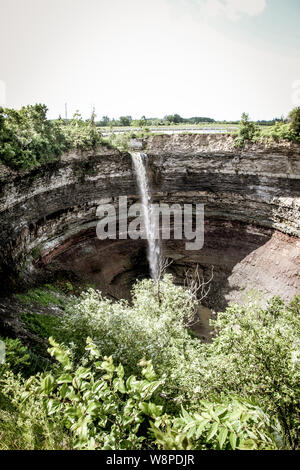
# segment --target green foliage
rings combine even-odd
[[[39,258],[40,254],[40,248],[41,247],[37,246],[31,251],[32,258],[35,260],[37,260]]]
[[[65,136],[67,143],[68,149],[87,150],[92,150],[102,143],[102,138],[94,123],[93,119],[86,121],[85,122],[77,111],[71,121],[67,123],[60,121],[62,130]]]
[[[38,343],[28,346],[22,343],[21,339],[4,338],[3,342],[5,346],[5,359],[3,363],[0,363],[0,377],[8,371],[11,371],[16,374],[20,374],[24,377],[28,377],[38,372],[48,369],[50,365],[50,359],[45,358],[46,348],[47,348],[46,343]],[[1,401],[1,391],[0,393],[0,403]],[[1,409],[1,402],[0,407]]]
[[[47,112],[47,107],[41,104],[37,104],[32,106],[23,107],[19,110],[0,108],[0,160],[5,164],[15,169],[26,169],[38,166],[44,163],[50,162],[58,159],[61,154],[70,149],[75,149],[88,150],[93,149],[101,143],[101,135],[97,130],[93,120],[84,121],[77,113],[69,123],[61,119],[54,121],[48,120],[46,116]]]
[[[248,142],[253,142],[259,137],[260,133],[259,127],[253,122],[249,121],[249,115],[245,113],[243,113],[239,125],[236,139],[235,140],[235,145],[240,148],[244,147],[245,143]]]
[[[92,337],[102,354],[111,355],[116,362],[122,362],[128,373],[138,374],[137,365],[141,357],[145,356],[152,361],[155,368],[159,374],[167,373],[168,379],[168,392],[178,400],[177,391],[181,387],[183,394],[187,383],[196,386],[198,377],[191,381],[190,368],[193,361],[198,362],[200,343],[197,339],[192,339],[185,327],[185,321],[193,315],[194,302],[188,291],[173,284],[171,276],[167,275],[160,283],[158,296],[157,285],[151,280],[144,280],[136,284],[132,292],[132,305],[124,301],[114,302],[102,297],[101,293],[91,289],[81,295],[79,301],[73,302],[67,307],[60,328],[61,337],[65,342],[72,341],[76,357],[82,356],[84,348],[84,338],[88,336]]]
[[[225,399],[219,403],[202,401],[198,404],[197,412],[189,413],[184,408],[179,416],[163,414],[163,406],[157,403],[158,392],[163,390],[165,380],[157,377],[151,362],[142,359],[139,364],[140,379],[133,375],[127,376],[123,366],[114,364],[112,356],[101,358],[99,350],[89,337],[86,341],[85,352],[78,365],[75,365],[70,351],[50,338],[51,347],[48,352],[60,363],[51,372],[37,375],[25,380],[8,373],[1,379],[3,397],[10,400],[10,406],[0,406],[0,433],[3,437],[0,444],[0,449],[61,449],[65,448],[114,450],[119,449],[148,449],[157,447],[165,449],[276,449],[282,445],[281,430],[276,420],[272,421],[258,406],[248,401],[237,398]]]
[[[119,151],[123,152],[127,152],[129,149],[129,144],[131,137],[131,133],[123,132],[121,133],[112,133],[107,137],[103,139],[105,143],[106,143],[112,147],[116,147]]]
[[[7,165],[13,168],[20,168],[24,169],[39,165],[43,162],[48,162],[57,158],[61,153],[67,149],[67,144],[65,136],[58,122],[46,120],[47,107],[41,104],[35,104],[37,105],[24,107],[19,110],[0,108],[0,160]]]
[[[196,125],[202,123],[215,123],[214,119],[206,117],[198,117],[184,118],[177,114],[172,115],[166,115],[163,119],[157,118],[147,118],[143,116],[139,119],[132,120],[132,116],[122,116],[118,119],[111,119],[107,116],[103,116],[101,120],[96,122],[97,127],[105,127],[109,126],[114,127],[127,127],[132,126],[136,127],[155,126],[164,126],[172,124],[176,125],[185,123],[186,124],[194,124]]]
[[[132,119],[131,116],[122,116],[118,119],[120,120],[120,125],[123,126],[130,126],[131,124]]]
[[[16,296],[22,303],[27,304],[35,303],[39,305],[47,307],[50,305],[56,305],[62,307],[64,306],[65,300],[60,296],[58,292],[55,292],[53,287],[49,285],[39,288],[29,290],[26,294],[16,294]]]
[[[73,291],[73,284],[72,286],[71,282],[67,281],[65,283],[65,287],[69,292],[72,291]]]
[[[60,318],[56,316],[52,315],[36,314],[32,313],[24,313],[20,315],[21,319],[25,324],[28,329],[42,338],[47,338],[52,335],[56,336],[56,333],[60,324]]]
[[[290,123],[278,122],[277,121],[275,125],[263,130],[262,133],[262,137],[268,138],[273,140],[277,142],[284,140],[298,142],[296,141],[300,141],[300,135],[297,136]]]
[[[39,373],[25,380],[8,371],[23,372],[23,366],[27,368],[26,350],[19,344],[13,346],[18,350],[17,357],[2,369],[0,401],[0,432],[5,429],[4,449],[23,445],[27,448],[138,449],[160,448],[167,449],[256,449],[297,448],[299,439],[300,367],[300,328],[299,324],[300,296],[287,305],[278,298],[272,298],[265,307],[251,300],[243,306],[232,305],[213,322],[215,335],[211,343],[203,343],[191,337],[186,326],[194,314],[195,301],[189,291],[173,284],[171,275],[156,283],[148,279],[137,283],[132,292],[132,302],[111,302],[92,289],[73,299],[67,307],[62,323],[51,342],[50,354],[57,360],[46,373]],[[39,335],[45,335],[52,327],[38,315],[30,325]],[[14,434],[13,421],[16,421],[19,435]],[[35,435],[37,430],[43,438]],[[32,412],[32,421],[27,411]]]
[[[295,447],[299,430],[297,422],[299,411],[300,396],[299,383],[299,345],[300,341],[299,320],[299,298],[287,306],[279,299],[274,299],[264,308],[254,301],[244,306],[233,305],[223,312],[213,324],[217,334],[211,344],[205,344],[191,337],[185,326],[186,320],[193,315],[193,301],[188,291],[173,284],[171,276],[166,276],[160,284],[160,291],[158,296],[157,285],[148,279],[137,283],[133,291],[133,301],[131,305],[123,301],[113,303],[109,300],[103,298],[99,292],[90,290],[83,294],[80,299],[68,307],[60,329],[64,339],[74,342],[75,355],[82,354],[84,346],[82,337],[91,336],[103,354],[112,355],[115,361],[122,362],[126,370],[131,373],[136,373],[136,364],[143,355],[151,359],[158,374],[167,376],[164,392],[168,398],[168,407],[175,409],[178,404],[185,403],[192,409],[198,401],[207,397],[220,397],[222,393],[230,394],[235,393],[245,398],[255,396],[260,406],[280,420],[290,446]]]
[[[101,361],[99,351],[89,338],[86,340],[85,356],[78,366],[74,366],[70,352],[50,338],[51,347],[48,352],[62,365],[50,373],[30,378],[21,385],[16,394],[11,382],[5,383],[3,390],[5,394],[13,396],[13,403],[17,401],[20,412],[24,412],[33,400],[40,402],[47,417],[47,423],[50,428],[55,423],[60,423],[64,428],[66,435],[71,436],[74,448],[85,449],[140,449],[146,437],[138,432],[144,421],[150,417],[154,419],[162,413],[162,408],[149,401],[161,384],[157,379],[151,363],[144,360],[140,362],[142,379],[131,376],[125,379],[123,365],[115,366],[111,357],[104,357]]]
[[[144,115],[141,119],[136,120],[132,121],[131,125],[135,127],[146,127],[147,125],[147,121]]]
[[[100,127],[104,127],[108,126],[110,122],[110,118],[107,116],[103,116],[101,120],[101,121],[96,122],[96,125]]]
[[[34,377],[25,382],[20,376],[14,376],[11,372],[2,377],[0,375],[0,450],[62,450],[74,448],[70,436],[63,427],[59,420],[50,419],[45,408],[43,398],[41,394],[29,394],[28,391],[38,379]]]
[[[28,367],[30,363],[30,354],[28,348],[22,344],[22,343],[19,339],[3,338],[0,337],[0,340],[4,342],[5,348],[5,361],[2,365],[0,362],[0,376],[6,371],[10,369],[17,373],[25,371]]]
[[[69,280],[62,275],[64,277],[59,277],[54,280],[50,285],[50,283],[44,284],[44,286],[43,287],[55,293],[59,294],[63,300],[67,296],[74,293],[75,292],[79,289],[81,291],[87,288],[87,283],[80,282],[80,283],[76,282],[72,278]]]
[[[199,117],[185,118],[181,117],[178,113],[173,115],[166,115],[163,120],[165,124],[168,123],[174,124],[185,123],[195,124],[204,123],[211,123],[215,122],[215,120],[210,118],[204,117]]]
[[[299,432],[300,393],[299,385],[300,381],[300,334],[299,315],[300,297],[296,297],[291,304],[286,305],[278,298],[272,298],[264,309],[254,301],[245,306],[232,305],[224,312],[219,314],[218,319],[212,323],[218,333],[212,343],[204,346],[201,379],[202,394],[214,395],[233,391],[245,397],[254,396],[267,412],[278,417],[283,427],[289,445],[294,448],[297,444]]]
[[[295,136],[299,141],[300,139],[300,107],[297,107],[291,111],[289,116],[291,120],[290,126]]]
[[[198,406],[197,413],[188,413],[183,407],[180,417],[174,418],[164,416],[151,424],[152,431],[159,447],[164,450],[264,450],[277,449],[283,445],[280,426],[278,422],[273,423],[260,407],[248,401],[237,398],[231,398],[230,400],[226,399],[219,403],[212,403],[205,401],[201,401]]]
[[[248,114],[243,113],[239,126],[237,135],[235,141],[235,146],[242,148],[246,142],[256,142],[260,138],[273,140],[279,142],[283,140],[295,142],[300,142],[300,108],[295,108],[289,115],[290,120],[289,124],[284,118],[274,120],[273,125],[260,129],[257,124],[264,124],[264,121],[258,121],[258,123],[250,122]]]
[[[142,131],[136,132],[129,131],[129,132],[116,133],[112,132],[109,136],[102,139],[103,143],[106,143],[111,146],[116,148],[120,151],[122,152],[126,152],[129,150],[129,146],[131,139],[138,138],[148,137],[152,134],[148,128],[144,127]]]

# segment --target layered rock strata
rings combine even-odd
[[[207,304],[214,308],[223,308],[229,301],[242,300],[250,289],[260,290],[264,298],[274,294],[289,299],[300,291],[300,145],[288,143],[258,144],[250,145],[241,150],[236,148],[231,137],[223,135],[158,135],[132,143],[133,147],[139,146],[148,156],[154,201],[172,204],[196,203],[205,205],[205,240],[203,250],[186,252],[184,241],[172,240],[164,241],[165,255],[174,260],[171,269],[178,282],[182,282],[187,268],[198,263],[205,278],[209,278],[213,265],[214,276]],[[23,173],[0,169],[0,215],[2,229],[0,239],[1,288],[4,295],[21,286],[40,282],[59,271],[71,271],[80,278],[90,281],[115,298],[128,296],[128,289],[135,278],[148,274],[144,240],[98,240],[96,236],[97,208],[102,203],[114,203],[117,209],[119,195],[127,196],[129,203],[139,200],[130,154],[104,146],[93,152],[66,154],[60,161]]]

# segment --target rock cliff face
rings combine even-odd
[[[205,277],[209,276],[214,265],[214,278],[207,303],[214,308],[222,308],[227,302],[243,298],[246,291],[253,288],[261,291],[265,298],[275,293],[289,299],[300,290],[300,146],[288,143],[267,145],[255,144],[240,150],[234,147],[232,138],[224,135],[157,135],[132,144],[141,146],[148,157],[154,202],[205,204],[205,242],[202,250],[186,252],[183,241],[175,240],[164,241],[164,253],[175,261],[171,268],[178,281],[182,281],[186,267],[199,263]],[[1,233],[0,243],[1,286],[4,295],[15,286],[37,282],[59,271],[72,271],[78,276],[92,282],[114,297],[127,296],[130,283],[137,277],[145,275],[148,271],[144,240],[97,240],[95,227],[97,223],[96,210],[100,203],[111,202],[118,206],[118,196],[127,195],[129,204],[139,199],[130,155],[104,146],[95,152],[65,155],[60,162],[21,174],[2,170],[0,202]]]

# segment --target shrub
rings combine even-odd
[[[260,133],[259,127],[253,122],[249,121],[249,115],[245,113],[243,113],[239,124],[238,131],[235,141],[235,145],[240,148],[244,147],[245,143],[248,142],[253,142],[259,137]]]
[[[0,450],[50,450],[71,449],[73,445],[70,435],[66,431],[61,424],[59,420],[54,420],[48,417],[41,394],[28,394],[28,390],[36,379],[33,377],[26,382],[19,376],[14,376],[11,372],[0,378]]]
[[[61,153],[67,149],[67,141],[59,123],[55,121],[50,121],[46,119],[47,107],[41,104],[35,104],[37,105],[24,107],[19,110],[0,108],[0,158],[3,163],[16,169],[20,168],[24,169],[39,165],[43,162],[51,161],[57,158]]]
[[[29,346],[23,344],[20,339],[4,338],[3,342],[5,346],[5,361],[0,364],[0,376],[9,370],[16,374],[20,374],[24,377],[28,377],[35,373],[48,369],[49,369],[51,361],[45,356],[47,352],[47,345],[46,341],[42,342],[31,343]]]
[[[116,366],[111,357],[101,358],[99,351],[89,337],[86,341],[85,353],[76,367],[71,352],[50,338],[50,353],[59,363],[50,373],[38,374],[25,380],[8,373],[0,380],[4,397],[10,400],[9,404],[0,401],[0,449],[101,449],[105,450],[126,449],[134,450],[159,448],[168,449],[276,449],[281,443],[280,428],[276,420],[272,422],[259,407],[247,401],[236,398],[218,403],[201,402],[196,413],[189,413],[183,409],[180,416],[176,416],[163,414],[163,407],[156,401],[158,392],[164,386],[164,379],[158,379],[151,362],[144,359],[140,360],[140,380],[131,374],[128,378],[122,365]]]
[[[93,120],[84,121],[77,113],[69,123],[61,119],[52,121],[47,119],[47,107],[42,104],[37,104],[32,106],[23,107],[19,110],[0,108],[0,160],[5,164],[14,169],[29,169],[51,161],[57,160],[60,155],[69,149],[75,148],[76,149],[87,150],[94,149],[102,142],[101,135],[97,130]]]
[[[224,392],[229,394],[234,391],[244,397],[255,396],[260,405],[271,415],[275,415],[279,418],[290,446],[296,447],[299,433],[300,391],[299,387],[300,379],[300,334],[299,317],[300,297],[296,297],[292,303],[286,305],[278,298],[272,298],[264,309],[256,303],[252,302],[245,306],[232,305],[224,312],[219,314],[218,319],[213,322],[217,334],[213,342],[203,347],[202,365],[199,379],[201,384],[202,396],[209,395],[219,395]]]
[[[148,448],[153,446],[154,432],[157,445],[166,448],[173,445],[177,448],[273,448],[277,445],[295,449],[299,440],[300,366],[300,328],[299,323],[300,295],[287,305],[278,298],[272,298],[264,308],[258,302],[250,301],[243,306],[232,305],[213,322],[215,336],[209,345],[191,337],[186,327],[194,313],[195,304],[191,292],[173,284],[171,276],[167,275],[158,284],[151,280],[140,281],[133,287],[131,304],[125,301],[113,302],[102,297],[100,293],[91,288],[66,306],[66,314],[58,331],[56,341],[70,343],[70,351],[52,340],[51,354],[61,363],[61,369],[53,365],[51,372],[36,375],[26,382],[19,378],[23,388],[23,400],[33,396],[46,407],[46,416],[53,427],[57,422],[63,424],[66,440],[70,439],[77,448]],[[141,384],[144,380],[157,383],[151,394],[151,405],[140,392],[144,390]],[[153,420],[152,437],[148,437],[147,426],[149,416]],[[142,379],[130,378],[140,376],[140,359],[147,374]],[[127,421],[127,407],[137,419],[135,423]],[[19,414],[23,416],[20,398],[15,397]],[[12,388],[3,389],[7,397],[12,396]],[[185,411],[178,417],[181,404]],[[280,443],[277,435],[285,434]],[[27,353],[22,348],[19,354]]]
[[[262,136],[266,138],[270,138],[273,140],[278,142],[283,140],[292,141],[296,142],[298,140],[296,135],[290,124],[289,124],[282,122],[276,122],[276,124],[275,125],[265,129],[262,132]]]
[[[51,315],[23,313],[19,316],[29,330],[42,338],[47,338],[50,336],[54,335],[58,328],[60,323],[60,318],[56,317],[58,316]]]
[[[290,126],[296,137],[296,138],[300,139],[300,107],[297,107],[290,112],[289,116],[291,120]]]
[[[92,337],[102,354],[113,357],[114,361],[121,362],[128,373],[137,374],[137,365],[141,358],[145,356],[152,361],[156,370],[160,375],[166,373],[168,377],[168,393],[180,400],[179,394],[190,393],[192,387],[197,387],[198,373],[194,374],[199,363],[200,343],[197,339],[192,339],[185,327],[185,320],[194,315],[194,301],[189,292],[183,288],[173,284],[171,275],[166,275],[160,284],[158,296],[157,284],[150,280],[144,280],[136,283],[132,292],[132,305],[124,301],[114,302],[102,297],[101,293],[91,289],[81,295],[80,299],[68,305],[60,328],[61,340],[74,343],[76,357],[81,357],[84,347],[84,338],[88,336]]]
[[[19,339],[3,338],[0,337],[0,340],[4,342],[5,348],[5,361],[2,365],[0,362],[0,376],[6,371],[10,369],[16,373],[26,371],[30,363],[30,353],[27,347],[23,345]]]
[[[298,423],[300,397],[299,382],[300,377],[299,358],[300,330],[298,321],[300,304],[299,298],[295,298],[291,304],[286,305],[278,298],[271,299],[265,308],[254,302],[250,302],[244,306],[232,305],[213,322],[216,335],[210,344],[205,344],[191,337],[185,327],[185,319],[193,315],[193,300],[191,294],[181,287],[173,285],[171,276],[166,276],[160,284],[160,291],[158,296],[157,285],[149,279],[137,283],[134,288],[132,306],[123,301],[113,303],[109,300],[103,298],[100,293],[91,289],[84,293],[78,301],[68,307],[61,329],[65,341],[73,341],[75,354],[81,356],[84,347],[83,338],[91,335],[102,354],[113,356],[114,360],[123,364],[127,373],[137,373],[136,365],[142,356],[152,361],[159,376],[166,375],[165,394],[168,398],[168,407],[174,411],[180,403],[192,410],[197,406],[198,401],[210,397],[220,398],[223,393],[227,395],[234,393],[244,397],[255,396],[259,405],[272,415],[277,416],[281,423],[290,446],[295,448],[298,437]]]
[[[123,365],[115,366],[111,357],[99,360],[100,356],[99,352],[89,338],[86,342],[85,355],[79,365],[75,367],[72,361],[70,352],[49,338],[52,348],[48,350],[62,366],[48,374],[38,375],[24,382],[17,380],[10,375],[6,377],[3,389],[6,396],[10,396],[23,425],[27,422],[28,410],[32,411],[32,419],[28,427],[19,434],[27,438],[26,448],[41,448],[42,435],[47,449],[52,447],[57,434],[58,438],[56,445],[60,448],[64,447],[63,441],[72,442],[73,448],[86,449],[139,449],[146,438],[148,423],[143,434],[139,431],[144,421],[150,417],[154,419],[162,413],[162,407],[154,404],[149,400],[162,383],[156,379],[156,375],[150,362],[142,361],[140,367],[142,377],[139,381],[134,375],[125,379]],[[34,429],[35,424],[39,426]],[[52,434],[55,429],[56,433]]]
[[[247,400],[236,397],[229,399],[224,399],[219,403],[213,403],[205,401],[200,402],[196,413],[188,413],[183,407],[180,417],[168,417],[164,416],[151,424],[152,431],[155,437],[157,445],[164,450],[255,450],[277,449],[283,447],[280,424],[275,420],[273,423],[261,408]]]
[[[101,133],[97,129],[93,121],[93,120],[84,121],[79,113],[77,112],[69,123],[65,123],[64,121],[61,121],[61,128],[64,134],[67,144],[68,148],[72,149],[83,150],[92,150],[96,148],[102,142]]]

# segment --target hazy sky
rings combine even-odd
[[[69,116],[78,108],[84,116],[89,115],[94,104],[98,118],[104,115],[115,117],[128,114],[138,118],[143,115],[160,117],[176,112],[184,116],[208,116],[218,119],[238,119],[243,111],[247,111],[254,120],[286,115],[299,99],[300,79],[300,0],[0,0],[0,102],[5,100],[7,106],[14,107],[40,102],[48,104],[50,117],[64,116],[64,102],[68,103]]]

